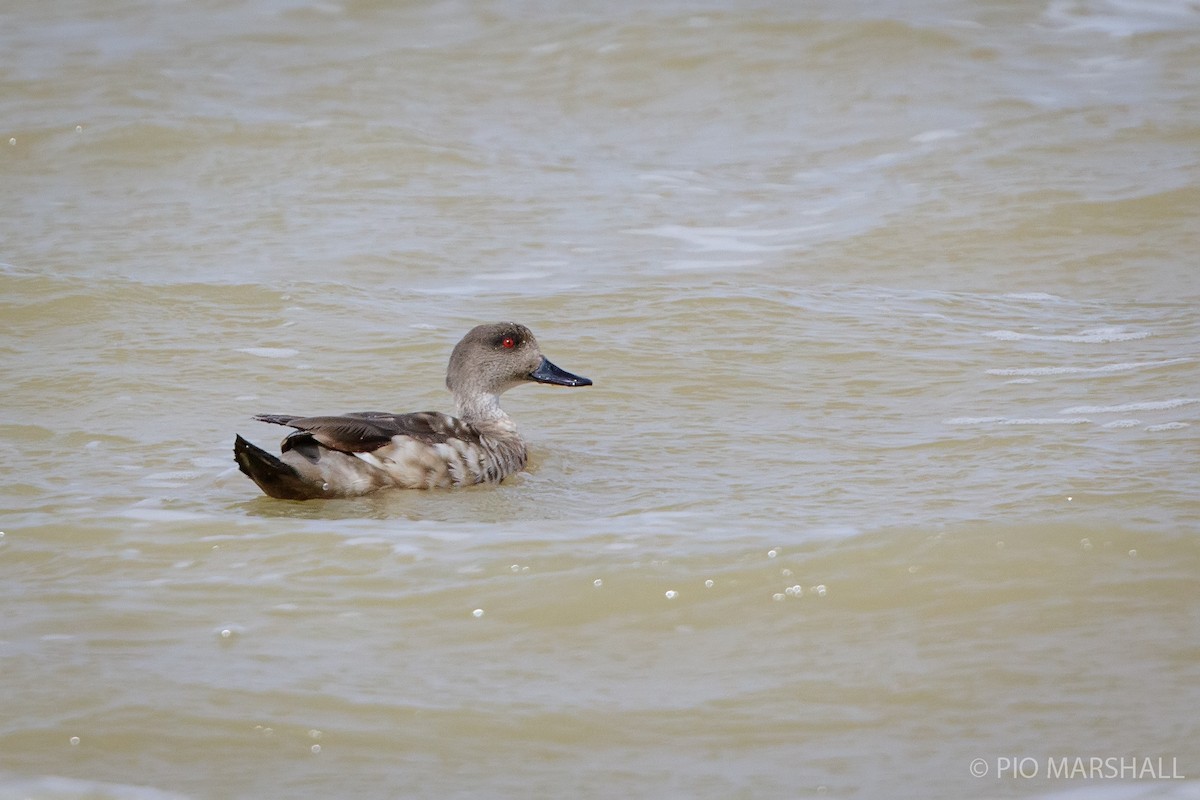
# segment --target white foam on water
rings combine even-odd
[[[352,536],[347,538],[341,542],[342,546],[351,547],[361,546],[374,547],[391,547],[391,541],[385,537],[365,535],[366,536]]]
[[[687,185],[702,180],[702,176],[698,172],[691,170],[680,170],[669,172],[643,173],[636,175],[637,179],[645,182],[675,185]]]
[[[1145,338],[1151,335],[1149,331],[1130,331],[1116,326],[1083,330],[1076,334],[1040,334],[1024,333],[1008,330],[998,330],[985,333],[988,337],[1003,341],[1046,341],[1084,343],[1103,343],[1129,341]]]
[[[1051,417],[1011,418],[999,416],[995,417],[966,417],[950,418],[943,421],[944,424],[957,426],[994,424],[999,425],[1078,425],[1091,423],[1090,419],[1083,417]]]
[[[664,225],[653,228],[628,230],[627,233],[675,239],[683,242],[694,249],[704,251],[754,253],[767,252],[779,252],[798,248],[800,243],[765,243],[750,240],[776,239],[799,236],[827,226],[817,225],[786,229],[754,229],[719,227],[693,227],[678,225]]]
[[[910,141],[916,143],[926,143],[956,138],[962,134],[959,131],[951,129],[937,129],[923,132],[911,137]]]
[[[244,353],[258,357],[276,359],[289,358],[298,355],[300,351],[290,348],[250,347],[246,348],[236,348],[236,351]]]
[[[1104,374],[1115,373],[1187,363],[1193,360],[1189,358],[1176,358],[1156,361],[1119,363],[1103,365],[1095,367],[1077,367],[1069,366],[1014,368],[995,368],[986,370],[986,374],[1001,376],[1043,376],[1077,374]]]
[[[475,277],[480,280],[495,281],[534,281],[546,279],[551,276],[551,273],[543,271],[521,271],[482,273]],[[561,265],[565,265],[564,261]]]
[[[1064,298],[1049,293],[1039,292],[1027,292],[1023,293],[1008,293],[1003,295],[1005,298],[1014,300],[1040,302],[1045,302],[1062,303],[1067,302]]]
[[[762,263],[761,260],[755,259],[731,260],[718,260],[708,261],[692,259],[690,260],[676,260],[664,264],[664,269],[670,271],[709,271],[725,269],[734,270],[756,266]]]
[[[1147,426],[1145,430],[1148,432],[1160,432],[1183,429],[1190,427],[1190,423],[1174,421],[1166,423]]]
[[[1169,410],[1193,404],[1200,403],[1200,399],[1192,398],[1181,398],[1162,401],[1139,402],[1108,406],[1077,406],[1063,409],[1061,413],[1066,414],[1098,414]]]
[[[1081,3],[1076,0],[1055,0],[1046,7],[1044,14],[1046,22],[1065,31],[1077,33],[1088,32],[1106,34],[1113,37],[1125,37],[1147,33],[1169,31],[1200,25],[1200,18],[1193,4],[1176,0],[1101,0],[1097,2]]]

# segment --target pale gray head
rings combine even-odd
[[[493,407],[498,411],[497,398],[502,392],[528,381],[568,386],[585,386],[593,384],[590,379],[572,374],[557,367],[543,356],[531,331],[525,326],[510,321],[476,326],[455,346],[450,358],[446,382],[462,412],[488,413]]]

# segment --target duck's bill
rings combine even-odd
[[[566,386],[585,386],[592,385],[592,381],[588,378],[572,374],[558,367],[543,357],[539,366],[529,374],[529,379],[542,383]]]

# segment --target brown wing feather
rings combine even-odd
[[[448,415],[436,412],[419,412],[400,414],[394,414],[386,412],[356,412],[345,416],[354,419],[359,419],[377,426],[380,430],[388,432],[390,436],[405,435],[427,443],[440,443],[452,439],[459,439],[470,442],[479,442],[480,434],[476,429],[459,419]]]
[[[284,451],[301,444],[301,440],[314,440],[324,447],[345,452],[370,452],[388,444],[394,436],[403,435],[432,444],[446,441],[452,438],[477,441],[480,435],[472,428],[456,418],[434,412],[420,412],[404,414],[393,414],[385,412],[358,412],[344,415],[303,417],[285,415],[259,415],[255,417],[261,421],[293,427],[299,431],[285,438],[283,445]]]

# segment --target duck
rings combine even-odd
[[[544,356],[530,328],[510,321],[475,326],[452,348],[445,382],[454,399],[457,415],[430,411],[398,414],[371,411],[325,416],[258,414],[255,420],[293,428],[282,440],[278,457],[236,434],[233,452],[239,469],[270,497],[289,500],[356,497],[391,488],[442,489],[479,484],[497,484],[526,467],[527,447],[511,417],[500,407],[499,398],[507,390],[529,382],[571,387],[591,386],[593,381],[557,367]]]

